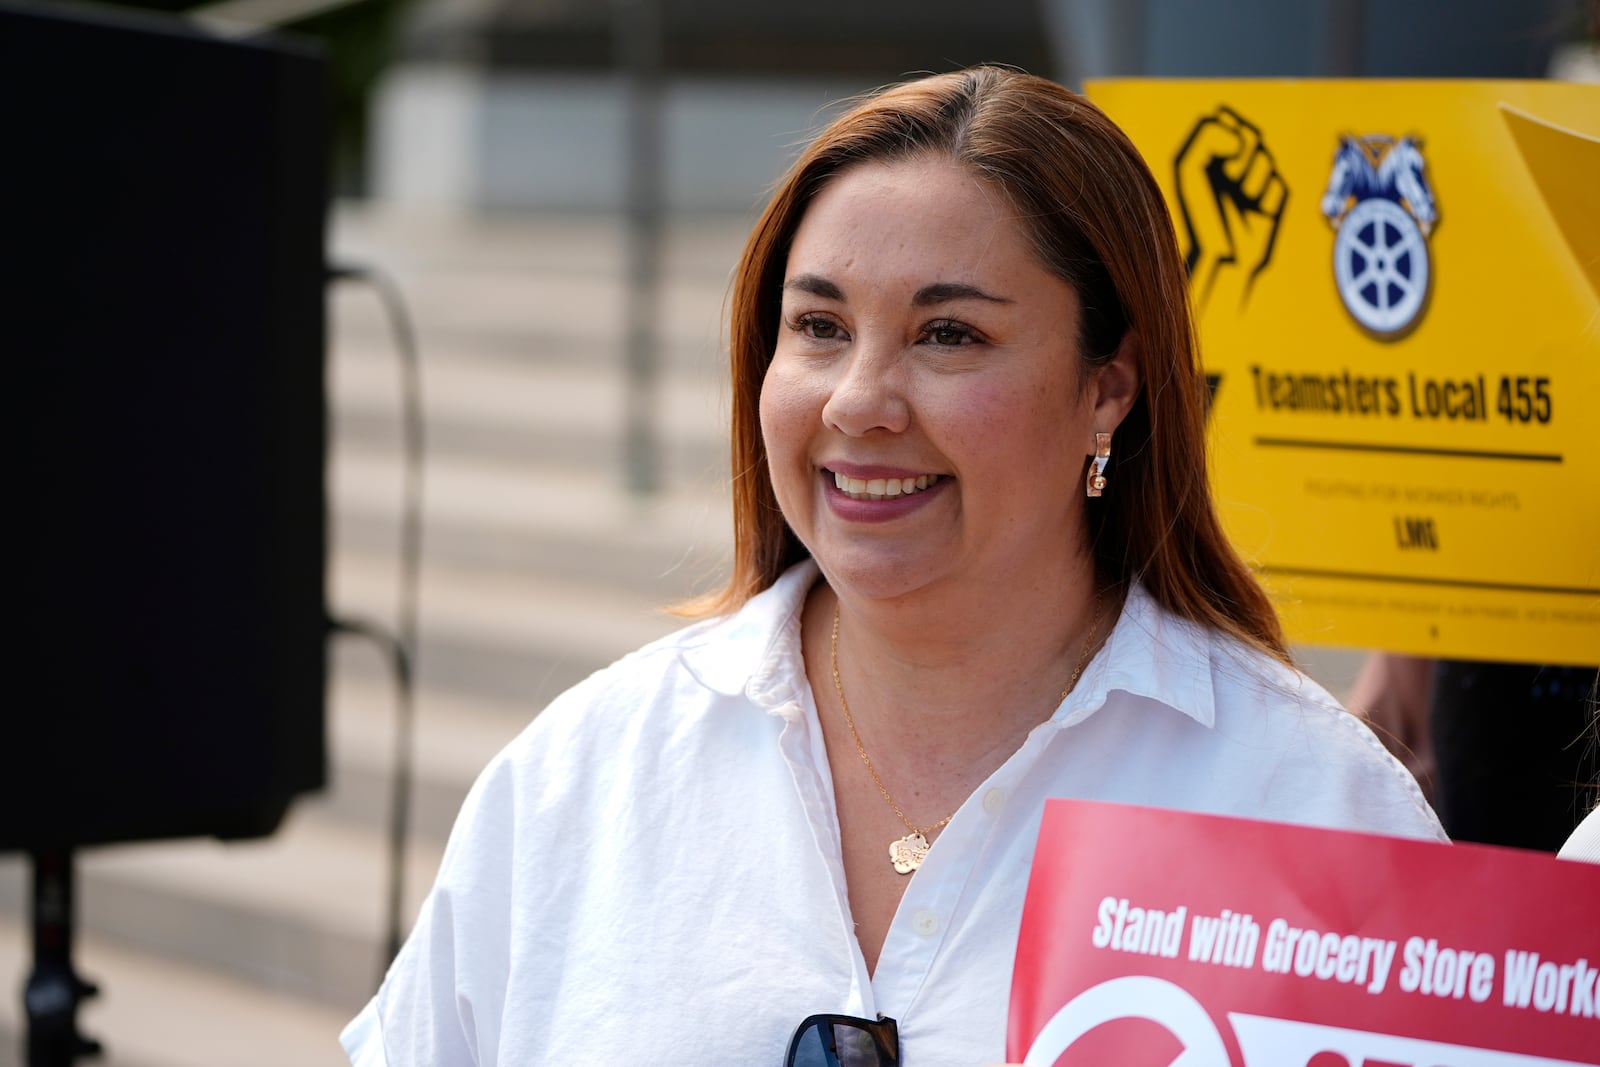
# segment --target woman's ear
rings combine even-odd
[[[1141,352],[1134,331],[1126,331],[1112,359],[1096,368],[1090,383],[1090,397],[1094,414],[1095,429],[1102,432],[1113,432],[1131,409],[1139,394],[1143,384]]]

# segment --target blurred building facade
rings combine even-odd
[[[962,0],[818,0],[802,5],[700,0],[418,0],[375,103],[371,190],[378,199],[420,207],[477,210],[534,209],[612,212],[629,203],[632,162],[643,159],[652,194],[666,210],[751,212],[789,158],[839,99],[911,74],[983,62],[1008,63],[1073,84],[1105,76],[1542,77],[1557,46],[1581,34],[1585,3],[1575,0],[996,0],[979,5]],[[642,153],[638,138],[641,119],[655,131]]]
[[[800,6],[720,0],[421,0],[399,47],[398,62],[376,100],[373,189],[377,198],[430,207],[615,211],[629,198],[628,168],[640,150],[629,120],[641,106],[658,124],[655,182],[667,210],[751,211],[792,153],[840,98],[916,73],[994,59],[1038,71],[1050,63],[1043,15],[1034,0],[995,0],[979,7],[961,0],[886,0],[863,5],[829,0]]]

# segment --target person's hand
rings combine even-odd
[[[1431,695],[1434,660],[1382,652],[1369,653],[1345,701],[1346,706],[1354,713],[1368,721],[1385,745],[1417,779],[1425,795],[1431,798],[1435,762],[1427,720]]]
[[[1251,285],[1270,258],[1289,194],[1258,129],[1229,108],[1222,107],[1197,123],[1175,160],[1178,197],[1185,228],[1185,257],[1198,306],[1204,307],[1223,280],[1240,305],[1248,297]]]

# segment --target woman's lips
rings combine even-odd
[[[878,470],[856,468],[858,473],[848,474],[825,467],[819,470],[819,477],[827,488],[826,501],[830,513],[847,522],[875,524],[894,521],[921,510],[955,484],[952,476],[940,474],[901,474],[893,476]]]

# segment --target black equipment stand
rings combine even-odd
[[[32,913],[34,965],[23,992],[27,1023],[27,1067],[72,1067],[79,1058],[101,1055],[101,1043],[85,1037],[78,1031],[76,1013],[81,1000],[98,994],[98,988],[80,977],[74,970],[71,958],[74,909],[74,871],[72,850],[63,848],[32,851],[31,855],[33,874]]]

